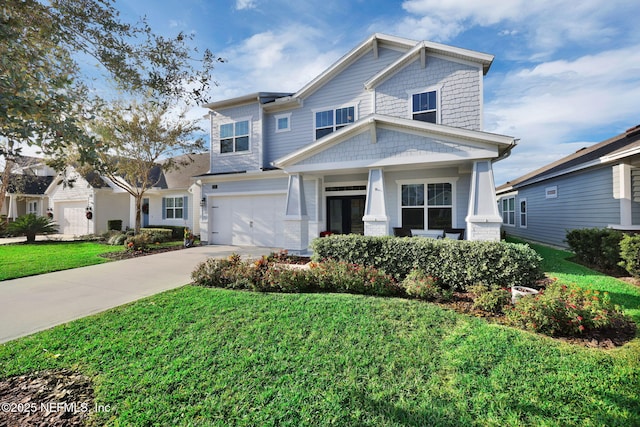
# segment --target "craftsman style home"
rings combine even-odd
[[[637,233],[640,229],[640,124],[611,138],[580,150],[534,171],[505,183],[496,189],[498,203],[503,219],[503,229],[507,234],[560,247],[567,247],[565,240],[567,230],[585,228],[610,228]]]
[[[488,72],[493,60],[492,55],[426,41],[417,41],[375,33],[352,50],[296,93],[257,93],[209,103],[211,126],[210,171],[195,178],[201,197],[200,231],[202,240],[207,243],[279,247],[301,252],[307,250],[310,240],[326,233],[355,233],[367,235],[390,235],[396,229],[411,230],[413,235],[436,233],[443,236],[446,230],[459,229],[469,240],[499,240],[502,219],[496,205],[492,163],[508,155],[515,142],[512,137],[483,132],[483,76]]]

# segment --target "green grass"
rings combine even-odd
[[[91,242],[37,242],[32,244],[18,244],[0,245],[0,280],[4,280],[40,274],[73,268],[97,264],[110,261],[97,255],[104,253],[124,250],[124,246],[112,246]]]
[[[448,426],[473,425],[492,426],[640,426],[640,338],[616,350],[589,349],[477,319],[419,301],[336,294],[264,294],[187,286],[45,331],[0,346],[0,378],[51,368],[73,368],[93,377],[97,404],[109,406],[110,412],[99,413],[94,420],[98,425],[228,425]],[[573,266],[558,258],[555,273],[569,275],[559,280],[573,280]],[[552,258],[560,255],[554,252],[546,255]]]
[[[124,246],[112,246],[95,242],[37,242],[32,244],[18,244],[0,245],[0,281],[87,266],[111,261],[98,255],[110,252],[125,251]],[[174,241],[152,246],[159,248],[184,245],[182,241]]]
[[[640,287],[631,285],[619,279],[605,275],[568,260],[575,255],[570,252],[552,248],[541,245],[529,243],[531,247],[543,257],[543,269],[549,277],[554,277],[564,284],[577,286],[586,289],[592,289],[604,292],[609,292],[612,301],[622,307],[626,313],[630,315],[636,323],[640,324]],[[522,242],[516,239],[510,238],[511,241]]]

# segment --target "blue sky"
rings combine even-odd
[[[260,91],[296,91],[373,33],[378,32],[419,40],[429,40],[492,54],[496,58],[485,80],[484,105],[484,130],[521,139],[509,158],[493,165],[497,186],[588,145],[616,135],[640,123],[640,31],[637,26],[640,3],[628,0],[419,0],[394,1],[372,0],[228,0],[116,0],[116,6],[126,20],[145,15],[155,31],[172,36],[181,31],[194,34],[194,44],[228,60],[217,66],[214,76],[219,85],[211,90],[212,101]],[[194,115],[205,111],[193,110]]]

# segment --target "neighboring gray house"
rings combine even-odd
[[[375,33],[296,93],[258,93],[210,103],[211,131],[211,169],[197,178],[196,184],[204,201],[200,225],[201,239],[207,243],[280,247],[295,251],[306,251],[310,241],[322,232],[389,235],[394,227],[404,227],[417,233],[464,227],[467,240],[499,240],[501,218],[496,206],[492,164],[507,155],[515,143],[512,137],[483,132],[483,78],[494,60],[492,55],[425,41],[417,41]]]
[[[20,156],[15,161],[9,177],[9,181],[4,203],[0,215],[12,221],[20,216],[31,213],[41,216],[46,215],[50,210],[48,198],[45,193],[48,187],[51,183],[56,175],[55,171],[44,163],[43,159],[26,156]]]
[[[630,231],[640,231],[640,124],[617,136],[583,149],[521,177],[508,182],[496,189],[498,204],[503,220],[503,229],[507,234],[556,246],[566,247],[565,237],[568,230],[581,228],[606,227]]]

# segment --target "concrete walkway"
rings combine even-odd
[[[64,323],[190,283],[190,274],[198,263],[210,257],[225,257],[235,252],[246,258],[256,258],[270,253],[276,249],[266,248],[227,246],[201,246],[188,249],[168,252],[125,260],[0,282],[0,343],[24,336]]]

